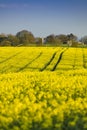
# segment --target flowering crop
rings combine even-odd
[[[87,72],[86,67],[87,61],[86,48],[60,48],[62,47],[57,48],[53,47],[54,48],[39,48],[41,47],[35,48],[30,48],[25,47],[21,48],[0,48],[0,85],[0,130],[87,130]],[[51,70],[57,62],[59,61],[54,71]]]
[[[87,55],[86,48],[71,48],[53,47],[54,48],[48,47],[37,47],[39,48],[33,47],[25,47],[19,48],[17,47],[13,48],[9,47],[11,48],[0,48],[0,73],[18,72],[23,71],[45,71],[43,70],[50,71],[69,70],[87,68]]]

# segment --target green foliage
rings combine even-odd
[[[67,44],[68,39],[67,35],[61,34],[59,35],[58,36],[57,34],[56,39],[60,41],[60,43]]]
[[[19,38],[20,42],[20,44],[27,45],[29,45],[29,43],[35,43],[35,39],[32,33],[25,30],[19,32],[15,35]]]
[[[81,38],[80,41],[84,43],[85,44],[87,44],[87,36],[85,36]]]
[[[77,37],[73,34],[72,33],[67,35],[62,34],[58,35],[50,35],[46,37],[46,44],[49,44],[54,46],[54,45],[58,46],[64,44],[68,44],[68,41],[72,41],[76,42],[77,41]]]
[[[11,41],[11,46],[15,46],[19,45],[19,40],[16,36],[9,34],[7,39],[8,39],[10,43]]]
[[[11,46],[11,42],[7,40],[2,40],[4,41],[0,42],[0,46]]]
[[[55,35],[49,35],[48,37],[47,35],[46,42],[46,43],[55,44],[56,40],[55,39]]]
[[[67,35],[68,40],[77,41],[77,36],[71,33],[72,34]]]
[[[37,46],[42,46],[43,43],[43,39],[39,37],[35,39],[35,44],[36,42]]]
[[[16,35],[8,34],[10,35],[0,34],[0,45],[1,47],[2,45],[1,41],[2,42],[6,40],[12,43],[11,44],[10,46],[64,46],[64,44],[68,45],[68,41],[75,41],[75,42],[77,41],[77,37],[73,34],[72,33],[67,35],[62,34],[58,35],[54,35],[54,34],[48,36],[44,38],[38,37],[39,38],[35,38],[33,34],[30,32],[26,30],[23,30],[19,32],[18,31]]]

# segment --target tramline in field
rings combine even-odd
[[[87,48],[77,48],[55,47],[13,47],[15,48],[9,47],[0,48],[0,130],[87,130]]]
[[[87,60],[86,49],[84,48],[65,48],[59,47],[47,48],[41,47],[43,48],[38,47],[38,48],[33,47],[29,48],[30,47],[25,47],[23,48],[11,48],[5,49],[7,48],[2,48],[0,52],[1,57],[0,58],[0,73],[18,72],[23,71],[54,71],[59,70],[78,69],[84,68],[86,69]]]

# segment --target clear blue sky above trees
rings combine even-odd
[[[72,33],[78,36],[79,37],[86,35],[87,35],[87,0],[0,0],[0,33],[10,33],[14,34],[21,30],[25,29],[30,31],[36,36],[40,36],[44,37],[50,34],[67,34]]]

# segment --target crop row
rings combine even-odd
[[[1,54],[3,55],[1,56],[6,55],[7,58],[0,64],[0,71],[1,73],[10,72],[14,72],[18,71],[16,72],[21,71],[25,66],[26,68],[26,65],[31,63],[40,56],[41,52],[39,49],[37,51],[34,47],[31,51],[30,48],[19,48],[19,51],[18,48],[9,48],[8,47],[9,51],[14,51],[10,53],[12,54],[11,55],[10,57],[8,52],[7,55],[4,51],[5,54]],[[4,50],[3,47],[2,49]],[[17,52],[17,56],[16,54]],[[21,53],[18,53],[19,52]]]
[[[86,48],[69,48],[53,47],[53,48],[51,47],[47,48],[49,47],[43,48],[45,47],[39,47],[37,48],[33,47],[29,48],[31,47],[15,48],[17,47],[13,48],[9,47],[11,48],[0,48],[0,73],[18,72],[23,71],[42,71],[46,70],[47,71],[68,70],[85,68],[86,70],[87,66],[87,53]]]
[[[36,48],[32,47],[34,48],[30,47],[32,48],[19,48],[19,51],[18,48],[7,48],[8,49],[4,48],[0,48],[2,51],[0,53],[1,53],[0,55],[1,55],[0,59],[1,57],[0,66],[0,73],[4,73],[15,72],[31,70],[31,71],[36,70],[36,71],[43,70],[50,64],[51,60],[53,60],[54,57],[52,56],[57,52],[55,51],[59,51],[62,49],[60,48]],[[8,50],[10,51],[6,51]]]
[[[59,70],[68,70],[71,69],[69,70],[75,69],[79,69],[84,68],[83,63],[84,62],[85,62],[83,58],[83,49],[81,48],[69,48],[69,49],[65,51],[62,57],[61,61],[57,67],[56,69]]]

